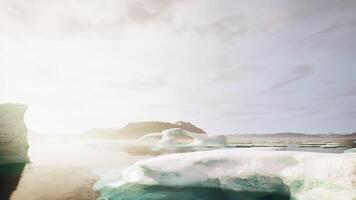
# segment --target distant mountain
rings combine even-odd
[[[356,132],[349,134],[338,134],[334,133],[326,134],[308,134],[302,133],[286,132],[284,132],[282,133],[261,134],[234,134],[233,136],[237,137],[252,138],[356,138]]]
[[[160,132],[166,129],[175,128],[181,128],[191,132],[196,133],[206,134],[206,132],[189,122],[177,121],[179,122],[174,123],[155,121],[147,121],[143,122],[136,122],[127,124],[124,128],[112,128],[92,129],[88,130],[84,135],[84,137],[95,138],[107,138],[130,139],[137,139],[149,133]]]

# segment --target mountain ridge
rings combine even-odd
[[[278,133],[257,134],[233,134],[230,136],[241,137],[247,137],[245,138],[252,137],[256,137],[263,138],[261,137],[270,138],[356,138],[356,132],[350,133],[340,134],[336,133],[320,134],[310,134],[304,133],[286,132],[280,132]]]

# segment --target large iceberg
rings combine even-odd
[[[29,160],[27,152],[29,147],[27,140],[27,130],[26,126],[24,122],[24,114],[27,110],[27,106],[22,104],[0,104],[0,164],[21,163],[28,162]]]
[[[217,199],[221,200],[228,199],[250,200],[255,199],[285,199],[308,200],[320,199],[327,200],[347,200],[356,199],[356,154],[335,154],[279,151],[266,151],[243,149],[225,149],[219,150],[185,153],[171,154],[139,161],[126,169],[119,175],[108,174],[107,177],[116,177],[115,181],[105,178],[95,184],[95,189],[101,192],[100,199],[125,200],[200,199]]]

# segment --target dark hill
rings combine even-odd
[[[179,122],[174,123],[155,121],[147,121],[143,122],[135,122],[127,124],[124,128],[98,129],[92,129],[86,132],[84,136],[87,137],[104,138],[108,138],[131,139],[137,139],[149,133],[160,132],[166,129],[175,128],[181,128],[191,132],[196,133],[206,134],[206,132],[189,122],[177,121]]]

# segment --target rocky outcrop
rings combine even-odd
[[[194,133],[202,134],[206,134],[206,132],[189,122],[177,121],[179,122],[174,123],[155,121],[147,121],[143,122],[136,122],[127,124],[126,126],[120,129],[115,128],[107,129],[92,129],[86,132],[83,137],[105,138],[109,138],[130,139],[137,139],[147,134],[151,133],[160,132],[167,129],[176,128],[180,128],[188,131]]]
[[[21,163],[28,162],[29,160],[27,152],[29,147],[27,140],[27,130],[26,126],[24,122],[24,114],[27,110],[27,106],[22,104],[0,104],[0,164]]]
[[[195,133],[200,133],[205,134],[205,132],[201,129],[188,122],[184,122],[180,121],[175,123],[162,122],[156,121],[148,121],[144,122],[140,122],[132,123],[127,124],[124,128],[120,129],[118,133],[118,137],[122,138],[133,139],[137,139],[149,133],[160,132],[167,129],[176,128],[181,128],[190,132]]]

